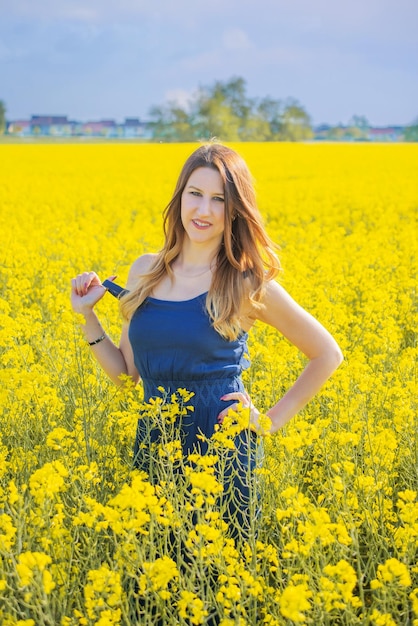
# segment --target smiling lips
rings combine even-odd
[[[193,223],[195,227],[201,230],[207,229],[207,228],[211,226],[211,224],[210,223],[198,220],[192,220]]]

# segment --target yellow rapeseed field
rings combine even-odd
[[[264,460],[257,472],[262,507],[250,536],[234,543],[219,514],[216,501],[222,489],[215,467],[234,451],[230,446],[246,415],[233,415],[220,436],[210,443],[208,457],[195,457],[180,479],[175,471],[182,463],[175,434],[176,416],[187,408],[188,392],[182,389],[164,405],[142,406],[141,388],[117,390],[96,365],[69,305],[70,278],[82,271],[93,268],[102,278],[115,274],[123,285],[130,264],[140,253],[157,250],[162,242],[161,213],[171,195],[180,167],[195,145],[0,145],[0,623],[4,626],[102,626],[140,624],[294,625],[418,625],[418,421],[416,413],[417,320],[416,315],[416,216],[418,205],[418,145],[327,145],[241,144],[234,147],[245,157],[254,175],[259,202],[270,236],[279,244],[283,272],[280,279],[290,294],[335,334],[346,360],[320,394],[280,434],[264,438]],[[260,323],[250,335],[251,369],[244,374],[255,404],[266,410],[287,389],[303,367],[303,359],[287,341]],[[131,469],[134,432],[140,407],[167,430],[167,440],[154,452],[159,466],[159,483]],[[117,342],[121,323],[116,300],[108,295],[97,305],[104,327]]]

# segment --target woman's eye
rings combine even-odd
[[[191,193],[190,191],[191,195],[198,196],[202,195],[199,193],[201,192],[195,191],[191,191]]]
[[[215,201],[220,202],[224,202],[224,198],[223,197],[215,196],[214,199]]]

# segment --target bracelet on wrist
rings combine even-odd
[[[106,333],[105,333],[102,335],[97,339],[91,342],[87,342],[89,346],[92,346],[97,344],[103,341],[106,337]]]

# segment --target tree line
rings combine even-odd
[[[0,100],[0,135],[4,133],[6,128],[6,106],[3,100]]]
[[[212,85],[199,87],[190,97],[186,105],[173,101],[150,107],[148,126],[154,140],[168,142],[180,142],[210,139],[214,137],[223,141],[305,141],[313,138],[314,134],[311,119],[305,108],[294,98],[279,100],[268,96],[261,98],[252,98],[247,95],[246,81],[241,77],[233,77],[226,81],[215,81]],[[348,134],[351,138],[359,140],[367,137],[368,123],[364,116],[353,116],[348,128],[341,127],[329,128],[326,139],[333,140],[343,139]],[[418,118],[406,127],[403,140],[418,142]],[[6,104],[0,99],[0,134],[4,134],[6,127]]]
[[[212,85],[199,87],[193,94],[185,106],[175,101],[152,107],[150,111],[150,127],[154,138],[165,142],[192,141],[214,137],[226,141],[294,141],[307,140],[313,137],[311,118],[304,108],[297,100],[290,98],[284,101],[274,99],[268,96],[263,98],[249,98],[246,91],[246,81],[240,77],[234,77],[226,81],[215,81]]]

